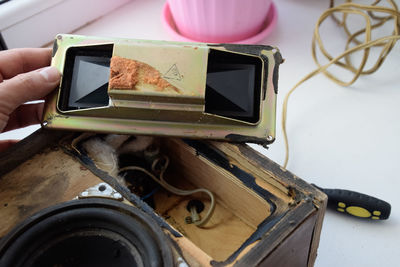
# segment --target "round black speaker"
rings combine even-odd
[[[79,200],[75,200],[59,204],[43,210],[29,218],[15,228],[0,241],[0,266],[27,267],[92,267],[113,266],[117,267],[150,266],[173,266],[173,258],[169,240],[155,221],[148,215],[136,208],[110,199],[90,198]]]

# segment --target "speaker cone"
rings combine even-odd
[[[149,216],[136,208],[111,200],[95,198],[91,199],[75,200],[57,205],[42,211],[32,216],[18,226],[0,241],[0,266],[29,267],[78,267],[82,266],[91,267],[114,266],[118,267],[127,266],[173,266],[173,261],[169,241],[156,222]]]

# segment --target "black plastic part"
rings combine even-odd
[[[4,39],[0,31],[0,51],[2,50],[6,50],[8,49]]]
[[[275,138],[271,139],[273,140],[268,140],[265,138],[261,138],[250,136],[235,134],[229,134],[225,136],[226,139],[233,143],[252,143],[261,145],[265,148],[268,148],[268,145],[274,142],[275,140]]]
[[[385,201],[368,195],[353,191],[341,189],[331,189],[321,188],[313,184],[317,188],[325,193],[328,197],[328,207],[337,211],[353,216],[360,218],[380,220],[384,220],[389,218],[391,211],[391,205]],[[360,213],[352,211],[361,211]]]
[[[282,62],[283,64],[283,60],[281,54],[278,52],[277,51],[274,55],[274,57],[276,64],[273,71],[273,80],[274,90],[275,94],[278,94],[278,89],[279,71],[279,67]]]
[[[82,47],[71,47],[67,50],[61,86],[59,108],[62,111],[74,110],[78,109],[98,107],[108,106],[109,98],[107,90],[108,87],[110,60],[112,56],[113,46],[111,43],[110,45],[101,45]]]
[[[193,199],[189,201],[186,207],[187,211],[191,212],[191,208],[194,207],[196,208],[196,212],[199,213],[201,213],[204,209],[205,205],[204,207],[203,201],[202,203],[201,201],[196,199]]]
[[[208,57],[207,76],[205,98],[205,112],[252,123],[257,123],[260,118],[261,84],[262,60],[257,57],[212,49],[211,48]]]
[[[29,267],[39,266],[43,267],[64,266],[62,267],[83,266],[93,267],[120,266],[173,266],[173,260],[169,240],[155,222],[147,215],[138,209],[113,200],[94,198],[89,199],[76,200],[60,204],[44,210],[34,215],[19,225],[0,241],[0,266]]]
[[[56,38],[53,42],[52,55],[53,58],[56,54],[58,50],[58,41]]]
[[[154,209],[155,205],[154,200],[151,194],[155,190],[159,187],[158,183],[148,177],[148,175],[141,171],[135,170],[128,170],[118,173],[125,179],[128,189],[134,194],[140,197],[150,206]],[[123,154],[119,155],[118,160],[119,164],[119,168],[123,169],[122,168],[130,166],[137,166],[149,170],[151,169],[151,165],[144,159],[143,153],[138,152],[139,155],[131,153],[127,154]],[[145,196],[149,196],[144,199]]]
[[[0,0],[0,5],[5,3],[11,0]]]

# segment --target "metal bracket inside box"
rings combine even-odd
[[[123,199],[122,195],[119,193],[108,184],[103,182],[96,185],[87,189],[80,193],[76,199],[80,199],[91,198],[95,197],[98,198],[107,198],[122,201]]]
[[[157,135],[222,140],[236,142],[251,142],[265,145],[275,141],[276,102],[278,71],[279,64],[283,61],[279,51],[271,46],[222,44],[185,43],[120,39],[111,39],[71,35],[58,35],[54,43],[52,65],[57,67],[63,76],[59,89],[48,97],[42,124],[49,128],[81,130],[127,134]]]

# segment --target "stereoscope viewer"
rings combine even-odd
[[[282,62],[280,51],[272,46],[252,45],[187,43],[103,38],[72,35],[58,35],[54,42],[52,64],[62,72],[60,87],[47,97],[42,128],[1,155],[0,172],[0,214],[3,220],[0,226],[0,266],[313,266],[315,260],[327,198],[324,194],[249,147],[244,143],[255,143],[266,146],[275,140],[276,103],[279,66]]]

